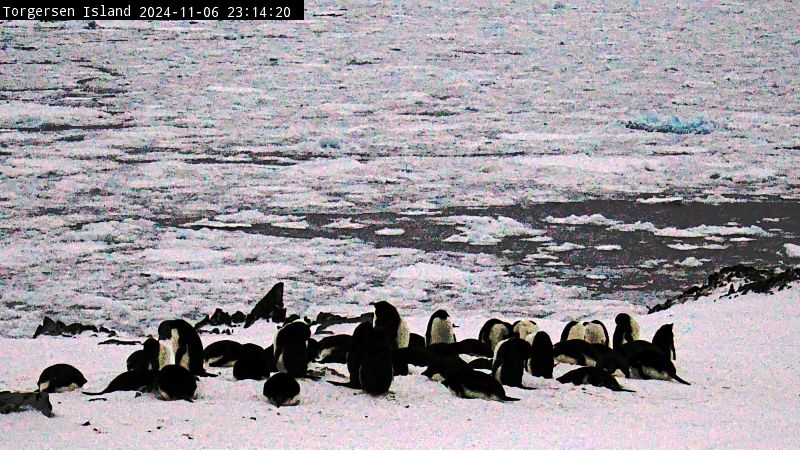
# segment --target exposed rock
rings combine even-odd
[[[5,414],[13,412],[18,412],[30,410],[37,410],[48,417],[53,417],[52,405],[49,399],[49,394],[42,392],[14,392],[4,391],[0,393],[0,413]]]
[[[206,325],[215,326],[235,326],[245,321],[246,317],[244,313],[240,311],[237,311],[232,314],[226,312],[219,308],[218,307],[211,316],[206,315],[206,317],[193,326],[196,330]]]
[[[324,312],[320,312],[315,320],[310,324],[318,326],[314,334],[320,334],[322,331],[331,326],[341,324],[352,324],[366,322],[372,322],[374,317],[374,312],[368,312],[356,317],[350,317],[340,316],[336,314]]]
[[[732,296],[738,294],[746,294],[750,292],[761,293],[771,293],[787,288],[789,283],[800,280],[800,268],[783,268],[761,269],[738,264],[733,266],[723,268],[709,275],[707,282],[701,285],[696,285],[691,287],[678,296],[663,303],[656,305],[649,309],[649,313],[665,310],[674,305],[698,299],[728,286],[726,296]]]
[[[45,315],[42,324],[37,327],[33,336],[35,338],[41,335],[62,336],[73,336],[88,331],[96,333],[105,333],[111,336],[116,336],[117,333],[104,327],[98,327],[94,325],[86,325],[79,323],[74,323],[67,325],[61,321],[55,321]]]
[[[245,321],[244,328],[248,328],[256,321],[260,319],[270,320],[277,323],[283,322],[286,317],[286,309],[283,303],[284,282],[279,282],[273,286],[271,290],[259,301],[247,316]]]

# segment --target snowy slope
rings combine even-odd
[[[689,448],[790,448],[800,446],[797,356],[800,345],[795,338],[796,328],[785,321],[800,314],[800,290],[796,287],[773,295],[749,295],[740,298],[704,299],[640,318],[643,335],[649,338],[662,323],[675,322],[678,373],[693,384],[686,386],[671,382],[621,379],[621,383],[637,393],[617,393],[594,387],[578,387],[527,377],[524,383],[537,389],[529,392],[509,387],[506,392],[523,400],[514,404],[455,398],[441,385],[418,375],[396,378],[388,396],[373,397],[318,381],[301,380],[303,400],[298,407],[275,409],[261,395],[262,382],[233,380],[229,369],[218,369],[222,377],[202,380],[195,403],[160,401],[147,394],[135,399],[133,392],[104,395],[107,401],[93,401],[77,392],[52,395],[56,417],[49,420],[36,411],[0,416],[4,446],[20,448],[68,447],[217,448],[264,447],[403,448],[458,447]],[[97,346],[98,338],[1,339],[0,358],[16,362],[0,366],[0,389],[31,389],[43,367],[56,362],[69,362],[83,370],[88,379],[87,390],[101,388],[122,368],[131,347]],[[271,324],[261,324],[234,334],[236,340],[268,343],[275,331]],[[484,317],[455,315],[460,337],[475,337]],[[556,338],[565,323],[540,319],[541,327]],[[409,317],[413,332],[423,332],[427,317]],[[564,373],[569,367],[558,365],[556,375]],[[345,373],[343,365],[330,365]],[[602,317],[608,325],[614,318]]]

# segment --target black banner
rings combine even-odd
[[[230,0],[209,1],[201,0],[193,2],[165,0],[161,1],[145,0],[133,0],[126,2],[115,1],[106,3],[75,0],[72,5],[53,7],[50,2],[40,1],[41,6],[11,6],[10,2],[6,4],[0,3],[0,20],[183,20],[304,20],[304,0],[280,0],[242,1]]]

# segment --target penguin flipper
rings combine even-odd
[[[87,392],[83,391],[82,394],[90,396],[94,396],[106,394],[108,392],[103,391],[97,392]]]
[[[335,381],[327,380],[327,382],[333,385],[343,387],[354,389],[361,389],[359,388],[361,387],[354,383],[350,382],[339,382]]]

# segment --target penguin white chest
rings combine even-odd
[[[452,321],[450,318],[444,319],[434,318],[431,324],[430,339],[430,344],[445,343],[451,343],[455,342],[455,337],[454,337]]]

